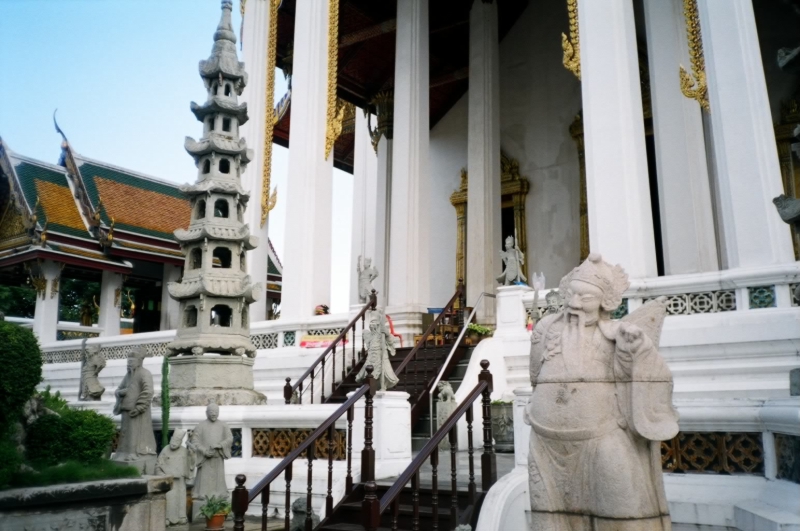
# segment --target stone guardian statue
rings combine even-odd
[[[531,531],[668,531],[671,525],[662,476],[660,441],[672,439],[678,432],[678,415],[672,404],[672,375],[657,349],[666,308],[664,299],[651,301],[620,321],[611,320],[610,312],[617,308],[629,284],[627,275],[621,267],[608,264],[595,252],[587,260],[563,279],[559,290],[565,301],[565,311],[545,316],[533,330],[530,360],[530,374],[533,391],[525,412],[525,422],[531,426],[528,469],[531,512]]]
[[[182,441],[185,434],[185,430],[176,429],[168,446],[163,449],[158,457],[155,473],[159,475],[169,476],[173,478],[173,488],[166,493],[166,526],[187,524],[186,503],[186,481],[191,478],[193,467],[193,455],[187,448],[182,446]]]
[[[518,283],[524,283],[528,281],[521,269],[525,262],[523,254],[516,244],[514,236],[508,236],[505,241],[505,251],[500,251],[501,258],[505,268],[503,272],[497,279],[499,283],[506,286]]]
[[[121,425],[119,446],[113,457],[113,460],[138,467],[143,474],[153,475],[155,466],[157,449],[151,418],[151,403],[153,396],[153,377],[149,370],[143,367],[143,360],[146,356],[145,346],[137,346],[127,356],[127,372],[115,393],[116,401],[113,411],[114,415],[121,415]]]
[[[386,391],[396,386],[399,380],[392,369],[390,356],[395,356],[394,338],[391,334],[383,312],[376,310],[368,313],[369,329],[364,331],[364,343],[367,355],[365,363],[356,377],[356,381],[360,383],[366,378],[366,367],[372,365],[374,369],[373,375],[377,381],[379,390]]]
[[[306,527],[306,520],[308,515],[307,508],[307,501],[305,497],[301,497],[294,500],[291,507],[292,513],[292,518],[289,526],[290,531],[305,531]],[[320,517],[315,512],[312,506],[311,513],[312,529],[317,527],[320,522]]]
[[[86,339],[84,339],[82,344],[83,348],[81,371],[81,385],[79,393],[79,400],[84,401],[100,401],[105,389],[99,382],[99,373],[106,365],[106,361],[101,351],[100,345],[91,345],[86,348]]]
[[[193,499],[200,501],[194,507],[199,508],[205,500],[212,496],[223,498],[229,497],[225,479],[225,460],[230,458],[233,441],[233,436],[229,427],[223,422],[219,420],[219,406],[212,402],[207,407],[206,412],[207,420],[200,422],[193,432],[192,449],[195,453],[197,471],[193,489]]]
[[[373,289],[373,285],[372,283],[379,275],[377,269],[372,264],[372,260],[369,258],[364,258],[360,255],[357,263],[358,283],[358,293],[359,301],[363,304],[367,303],[369,299],[369,296]]]

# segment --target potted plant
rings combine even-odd
[[[501,400],[491,401],[492,431],[493,437],[495,440],[495,450],[498,452],[514,452],[514,432],[513,409],[513,402]]]
[[[467,327],[469,337],[471,344],[476,344],[480,341],[485,337],[491,335],[492,331],[490,328],[474,323],[469,323]]]
[[[223,531],[225,519],[231,510],[231,506],[229,502],[226,498],[211,496],[206,501],[200,508],[199,511],[206,519],[206,531]]]

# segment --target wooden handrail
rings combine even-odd
[[[369,392],[372,397],[377,390],[377,382],[372,375],[373,369],[371,365],[366,368],[367,374],[367,382],[363,385],[345,402],[332,414],[310,435],[295,449],[288,455],[269,473],[263,478],[252,488],[248,492],[248,503],[253,501],[259,494],[282,474],[292,462],[296,460],[300,455],[321,437],[344,414],[362,397]]]
[[[453,309],[456,302],[461,300],[464,289],[463,282],[459,281],[456,291],[441,313],[436,318],[427,329],[394,373],[399,377],[408,365],[416,356],[418,352],[427,342],[428,338],[434,331],[446,314]],[[463,304],[461,309],[463,310]]]
[[[355,331],[358,320],[363,318],[367,311],[375,310],[377,305],[377,292],[373,289],[369,297],[369,302],[365,304],[358,314],[346,325],[342,331],[298,379],[289,388],[289,380],[287,377],[287,385],[284,393],[285,403],[289,404],[293,395],[302,385],[305,379],[312,375],[314,371],[335,349],[337,345],[345,340],[350,329],[353,329],[353,340],[355,343]],[[335,373],[331,376],[335,379]],[[324,387],[321,392],[324,393]],[[343,343],[343,349],[345,348]],[[302,404],[301,396],[300,400]]]

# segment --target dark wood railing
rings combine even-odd
[[[376,309],[377,296],[376,291],[372,290],[368,302],[333,341],[297,380],[293,385],[288,377],[284,389],[285,404],[291,404],[294,398],[297,402],[302,405],[304,395],[309,395],[309,403],[314,403],[315,379],[320,380],[318,403],[325,403],[326,381],[326,363],[332,364],[330,379],[330,396],[336,388],[337,374],[337,355],[340,354],[341,377],[338,381],[344,381],[348,373],[347,357],[349,349],[351,360],[350,366],[351,371],[364,355],[363,335],[366,312]],[[356,330],[359,319],[361,323],[362,341],[361,348],[356,356]],[[351,349],[347,348],[348,336],[351,340]]]
[[[439,526],[438,468],[439,462],[439,445],[447,435],[450,445],[450,472],[451,480],[450,519],[451,527],[455,527],[458,517],[457,452],[458,446],[456,438],[458,420],[466,414],[467,424],[469,473],[467,487],[470,504],[474,511],[477,501],[477,491],[475,480],[473,437],[473,402],[481,396],[483,419],[483,452],[481,456],[481,490],[486,493],[497,480],[496,460],[492,440],[491,413],[491,395],[493,383],[488,361],[484,359],[481,363],[482,370],[479,376],[479,382],[448,419],[438,430],[380,500],[377,499],[377,487],[374,481],[365,481],[365,495],[362,505],[362,524],[366,531],[376,531],[380,525],[381,514],[391,507],[391,530],[397,530],[400,510],[400,494],[411,481],[412,515],[411,519],[412,529],[420,529],[420,468],[430,457],[431,469],[431,529],[437,530]]]
[[[262,531],[267,531],[268,510],[270,494],[270,486],[283,473],[285,481],[285,531],[289,531],[292,512],[291,488],[293,464],[305,451],[308,462],[307,466],[306,531],[312,531],[312,475],[317,441],[327,434],[328,438],[328,463],[326,509],[326,516],[333,513],[333,497],[332,493],[333,479],[334,433],[336,421],[343,415],[347,413],[347,445],[346,456],[347,466],[345,494],[351,493],[353,489],[352,462],[352,428],[355,404],[360,398],[365,397],[365,414],[364,447],[361,454],[362,480],[366,477],[374,479],[375,455],[373,444],[373,398],[377,390],[377,382],[373,376],[373,368],[370,364],[366,369],[367,374],[366,383],[360,388],[295,449],[278,464],[275,468],[248,491],[244,486],[246,479],[245,475],[237,475],[235,479],[237,485],[232,494],[232,511],[234,515],[234,531],[244,531],[244,516],[250,503],[260,495],[262,508]]]

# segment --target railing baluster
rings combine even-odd
[[[332,493],[333,471],[333,461],[335,444],[334,440],[335,432],[335,424],[332,424],[328,430],[328,486],[326,502],[326,516],[330,516],[333,512],[333,498]]]
[[[310,394],[311,396],[310,403],[313,404],[314,402],[314,374],[312,371],[311,376]]]
[[[291,488],[292,472],[293,464],[294,463],[290,462],[287,467],[285,473],[286,490],[285,491],[285,531],[289,531],[290,527],[291,515],[291,502],[292,504],[291,495]]]
[[[247,476],[240,474],[235,477],[235,481],[237,485],[234,489],[232,495],[232,510],[234,514],[234,531],[244,531],[244,516],[248,506],[248,492],[244,485]]]
[[[493,387],[493,379],[492,375],[488,370],[489,365],[489,360],[482,360],[480,363],[482,370],[479,376],[479,381],[486,381],[488,384],[482,393],[483,437],[484,442],[483,449],[483,453],[481,457],[482,485],[483,492],[487,492],[496,481],[497,479],[496,456],[494,452],[493,444],[491,418],[491,394]]]
[[[392,503],[392,524],[391,531],[398,531],[399,510],[400,506],[400,500],[398,496]]]
[[[370,386],[365,396],[365,410],[364,447],[362,451],[362,464],[361,476],[365,486],[365,495],[362,505],[362,513],[363,525],[366,531],[375,531],[380,524],[380,503],[377,497],[377,486],[375,482],[375,454],[373,446],[373,397],[377,389],[377,383],[373,375],[374,367],[370,365],[366,367],[367,377],[365,383]]]
[[[332,356],[332,361],[331,384],[331,391],[329,396],[333,395],[335,387],[336,369],[336,345],[334,345]]]
[[[325,399],[325,392],[324,394],[325,388],[325,358],[322,359],[321,380],[320,399],[320,403],[324,403]]]
[[[316,443],[312,442],[308,447],[307,452],[308,463],[307,484],[306,514],[307,514],[305,522],[305,531],[313,531],[312,512],[312,492],[313,470],[313,462],[315,458],[315,449]]]
[[[302,380],[299,384],[298,403],[301,404],[303,403],[303,385]]]
[[[293,392],[292,393],[291,378],[289,377],[286,378],[286,383],[284,387],[284,394],[285,404],[290,404]]]
[[[474,508],[476,505],[476,488],[474,472],[474,459],[473,455],[474,451],[473,446],[473,407],[471,407],[466,410],[467,428],[468,451],[469,471],[469,481],[468,486],[469,498],[469,502]]]
[[[346,494],[350,494],[353,488],[352,467],[352,427],[354,415],[354,406],[351,406],[347,411],[347,465],[346,488]]]
[[[261,531],[267,531],[268,509],[269,505],[270,487],[269,484],[262,492],[261,500],[262,508],[262,522]]]
[[[412,489],[412,503],[413,507],[412,520],[412,531],[419,531],[420,508],[419,481],[419,468],[412,477],[411,487]]]
[[[457,449],[456,434],[457,426],[454,426],[448,434],[450,446],[451,466],[451,511],[450,526],[454,529],[457,524],[458,518],[458,502],[457,479]]]
[[[432,473],[431,478],[431,498],[432,520],[432,531],[438,531],[438,474],[439,454],[438,445],[433,450],[430,457]]]

